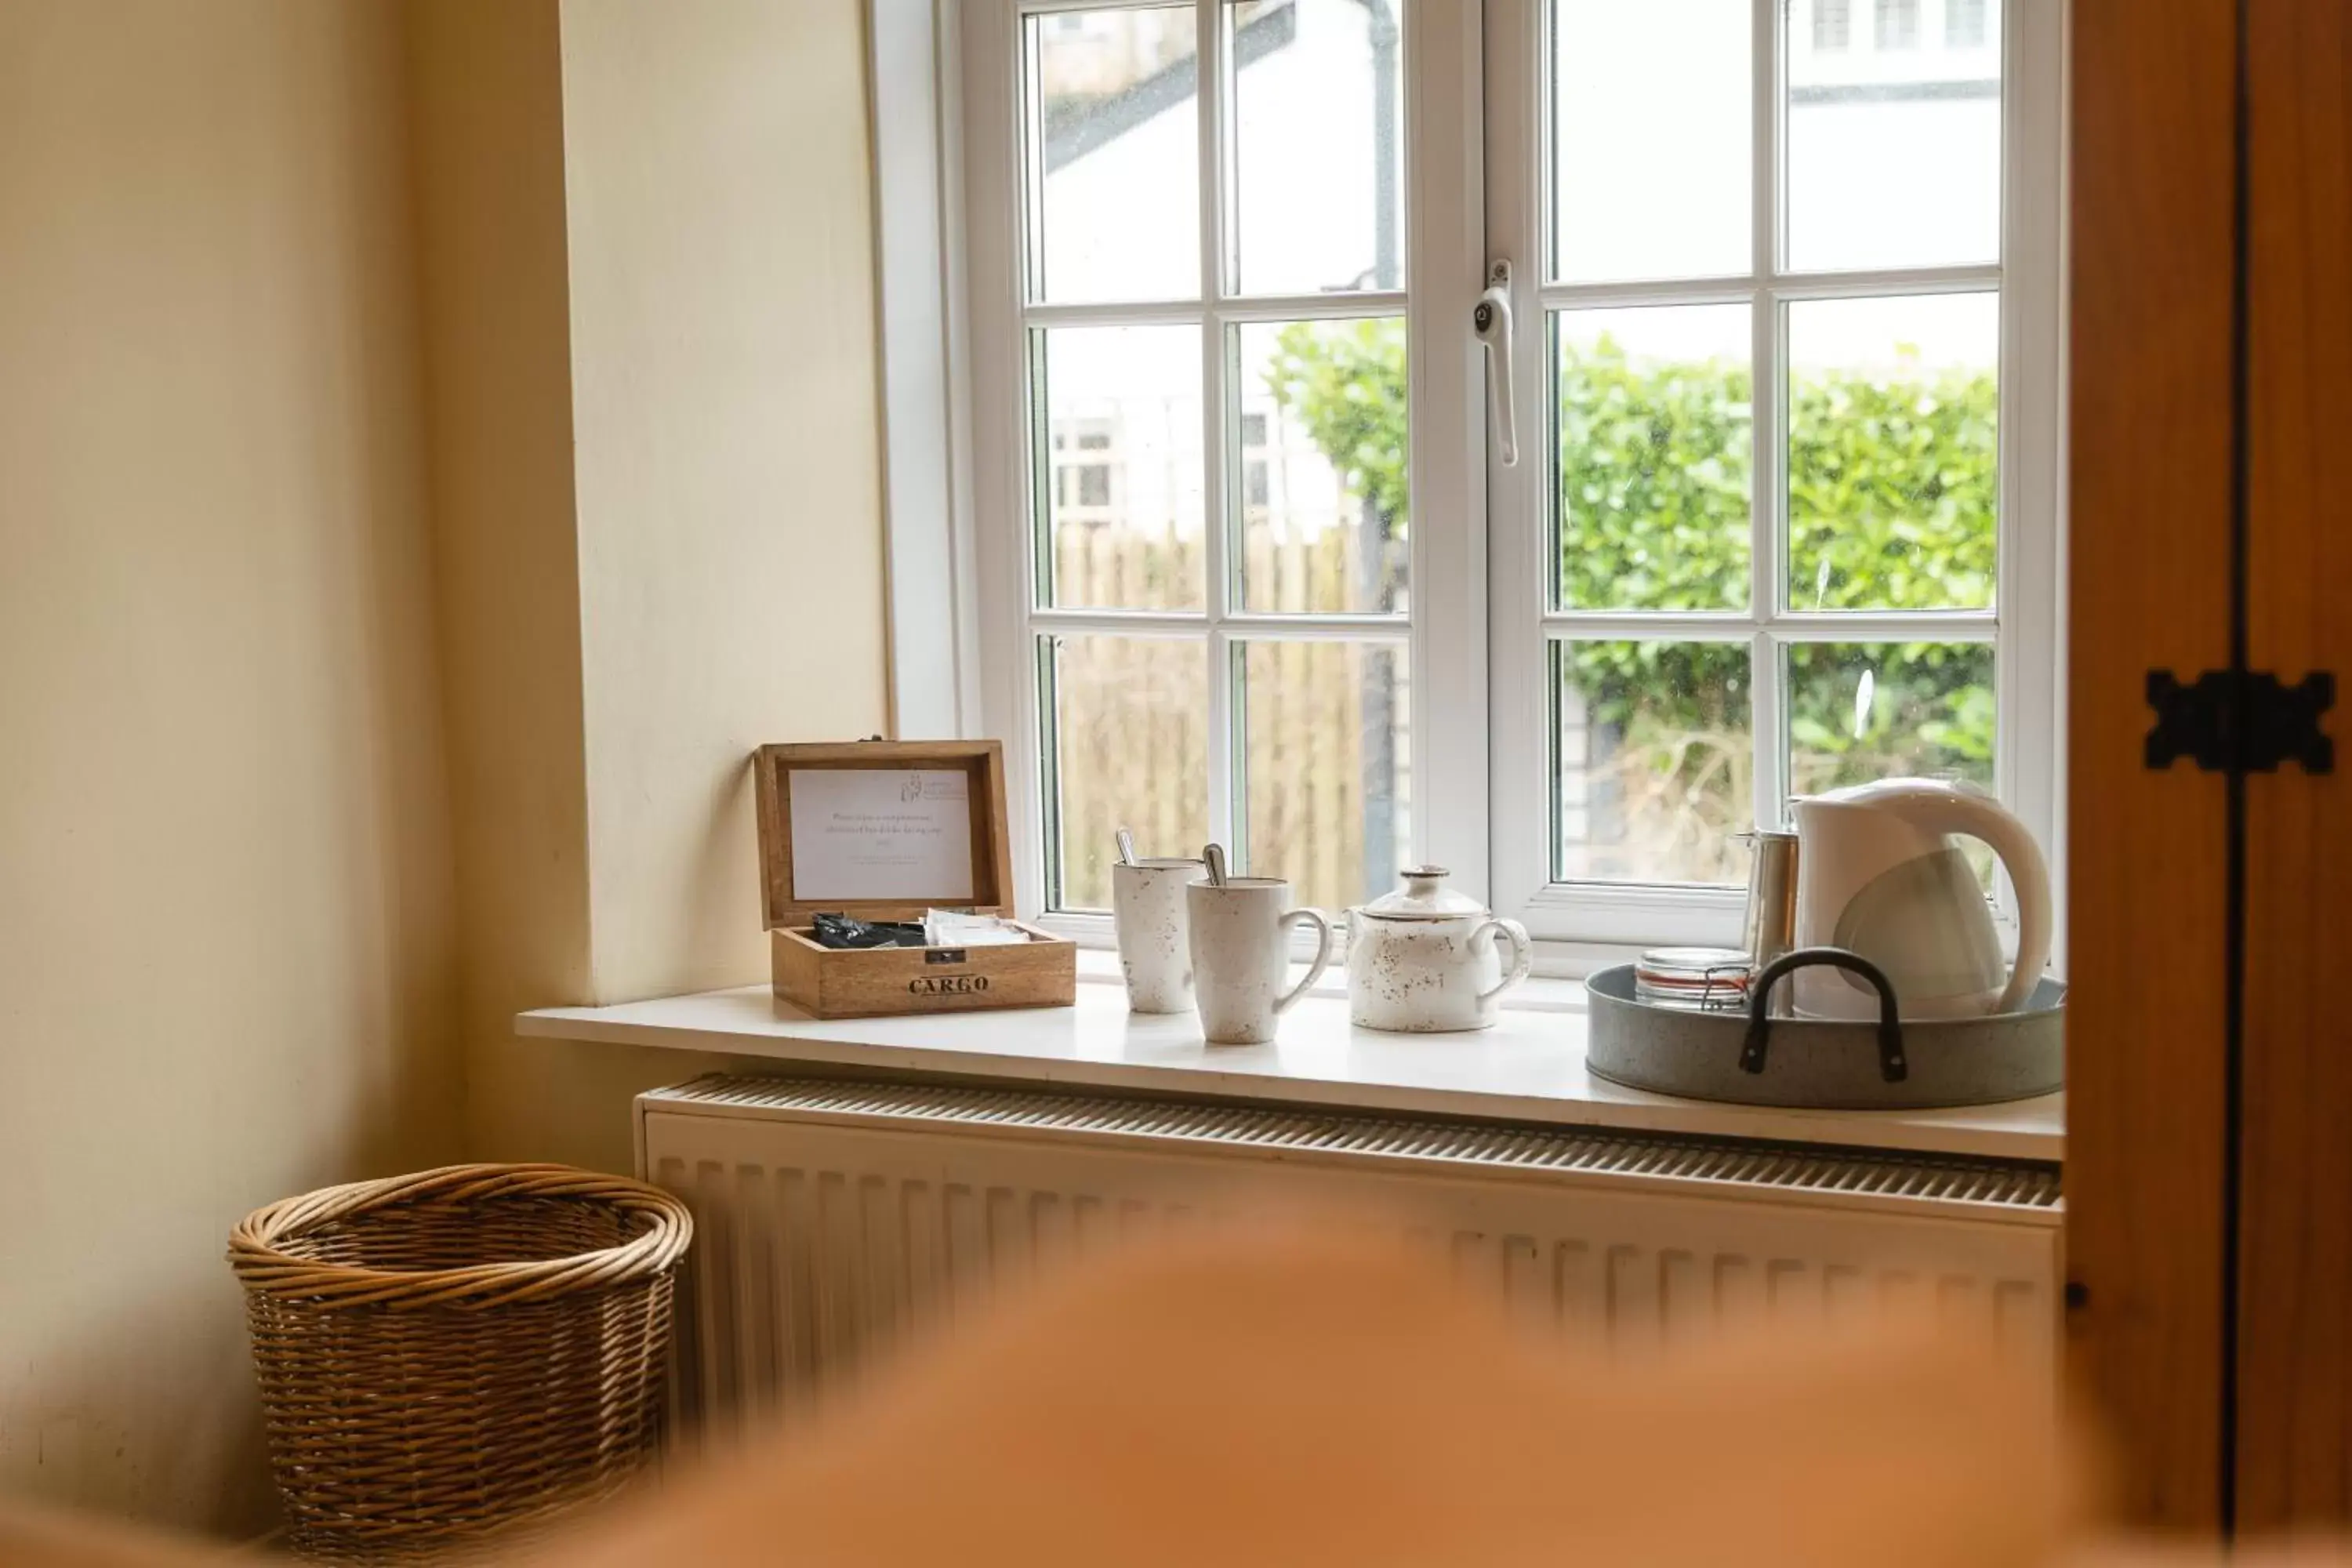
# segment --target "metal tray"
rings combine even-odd
[[[1894,994],[1873,965],[1838,949],[1807,949],[1788,954],[1765,970],[1748,1004],[1736,1010],[1688,1011],[1635,1000],[1633,965],[1612,966],[1589,977],[1590,1019],[1586,1065],[1598,1076],[1627,1086],[1685,1098],[1759,1105],[1843,1110],[1892,1110],[1975,1105],[2038,1097],[2063,1087],[2063,984],[2042,979],[2021,1012],[1969,1018],[1896,1022]],[[1876,1022],[1765,1016],[1773,986],[1784,973],[1810,963],[1832,963],[1865,975],[1882,994],[1882,1018]]]

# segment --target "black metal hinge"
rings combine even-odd
[[[2208,670],[2186,686],[2169,670],[2150,670],[2146,691],[2156,720],[2146,740],[2146,765],[2159,772],[2185,755],[2207,772],[2275,772],[2284,761],[2294,761],[2310,775],[2333,773],[2333,741],[2322,731],[2320,719],[2335,703],[2335,684],[2332,672],[2312,672],[2295,686],[2285,686],[2270,671]]]

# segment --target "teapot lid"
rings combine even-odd
[[[1402,870],[1403,886],[1365,904],[1360,912],[1371,917],[1397,920],[1437,919],[1486,914],[1485,907],[1474,898],[1443,886],[1450,871],[1444,868],[1423,866]]]

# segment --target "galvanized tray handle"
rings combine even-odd
[[[1876,989],[1880,1005],[1878,1040],[1882,1079],[1892,1084],[1907,1079],[1907,1063],[1903,1046],[1896,998],[1890,982],[1878,966],[1851,951],[1831,947],[1812,947],[1792,951],[1773,961],[1753,977],[1749,988],[1749,1021],[1739,1060],[1741,1070],[1760,1075],[1766,1068],[1770,1023],[1769,1005],[1772,987],[1785,976],[1801,968],[1820,965],[1836,966],[1860,975]]]

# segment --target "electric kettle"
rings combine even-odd
[[[1857,785],[1792,801],[1799,840],[1795,945],[1841,947],[1869,960],[1886,974],[1905,1017],[1948,1018],[2015,1012],[2023,1006],[2048,961],[2053,914],[2048,873],[2039,847],[2022,823],[1989,795],[1961,784],[1920,779],[1895,779]],[[1843,969],[1814,965],[1791,975],[1794,1008],[1802,1016],[1874,1019],[1879,1005],[1874,990]],[[1978,837],[1993,848],[2007,870],[2018,898],[2019,940],[2015,964],[2006,967],[1987,900],[1951,834]]]

